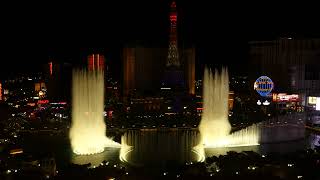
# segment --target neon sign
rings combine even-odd
[[[254,90],[256,90],[259,94],[261,96],[265,97],[269,96],[274,87],[274,83],[273,82],[269,77],[265,76],[262,76],[260,77],[255,81],[254,86]]]
[[[289,95],[285,93],[282,93],[276,94],[274,92],[273,97],[273,101],[276,102],[298,102],[299,100],[299,95],[297,94],[293,94]]]
[[[49,102],[49,100],[38,100],[38,104],[48,104]]]
[[[317,97],[308,97],[308,103],[311,105],[316,105],[317,103]]]

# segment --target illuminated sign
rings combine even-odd
[[[317,103],[317,97],[308,97],[308,104],[312,105],[316,105]]]
[[[285,93],[280,93],[278,94],[274,93],[272,97],[274,97],[271,99],[275,102],[298,102],[299,100],[299,95],[297,94],[293,94],[289,95]]]
[[[35,103],[27,103],[27,105],[31,106],[35,106]]]
[[[20,154],[23,153],[23,149],[12,149],[14,150],[10,150],[10,154],[12,155],[16,154]]]
[[[319,111],[320,111],[320,97],[317,97],[316,106],[316,110]]]
[[[52,105],[66,105],[68,103],[66,102],[59,102],[55,103],[49,103]]]
[[[45,104],[49,103],[49,100],[38,100],[38,104]]]
[[[274,87],[274,83],[273,82],[269,77],[265,76],[262,76],[260,77],[255,81],[254,86],[254,90],[256,90],[260,95],[261,96],[265,97],[269,96]]]

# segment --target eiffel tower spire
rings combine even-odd
[[[171,10],[169,15],[170,25],[170,26],[169,45],[167,61],[167,66],[174,66],[178,67],[180,66],[178,49],[177,34],[177,15],[176,4],[174,0],[171,4]]]

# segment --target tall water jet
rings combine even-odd
[[[228,119],[229,109],[228,110],[229,88],[229,83],[228,70],[225,68],[222,69],[220,74],[216,69],[214,75],[210,70],[206,68],[204,73],[203,98],[203,110],[202,117],[199,128],[201,135],[201,145],[212,148],[221,147],[249,146],[254,145],[258,145],[260,138],[259,124],[251,126],[236,132],[230,134],[231,126]]]
[[[201,132],[202,144],[205,144],[207,146],[217,142],[224,141],[226,136],[228,135],[231,129],[230,124],[228,120],[228,103],[229,87],[229,83],[228,70],[225,68],[222,69],[220,74],[216,69],[214,76],[210,69],[206,68],[204,73],[203,96],[203,110],[202,117],[199,128],[200,132]]]
[[[78,70],[73,71],[72,94],[72,122],[69,135],[71,142],[71,146],[74,153],[82,155],[87,155],[92,154],[99,153],[104,151],[104,147],[110,145],[116,145],[118,144],[111,140],[106,137],[106,126],[104,122],[103,112],[104,110],[104,75],[103,71],[94,71]]]

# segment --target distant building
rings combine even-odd
[[[132,98],[131,101],[131,108],[130,110],[135,113],[139,113],[144,112],[145,114],[149,112],[153,112],[154,113],[156,112],[161,113],[166,109],[163,109],[168,107],[164,107],[164,98],[162,97],[142,97],[140,98]]]
[[[71,98],[71,92],[72,72],[72,65],[68,63],[64,63],[52,62],[45,67],[46,78],[47,84],[46,82],[47,92],[47,96],[51,103],[52,102],[62,101],[66,101],[70,102]]]
[[[125,47],[123,51],[123,65],[124,69],[123,80],[123,97],[128,97],[133,93],[143,94],[147,93],[149,97],[149,92],[158,93],[161,87],[173,90],[184,91],[191,95],[195,95],[195,48],[178,48],[177,29],[177,13],[175,0],[170,5],[171,9],[169,15],[170,26],[169,41],[168,47],[147,47],[135,44],[136,45]]]
[[[235,94],[234,91],[229,91],[228,100],[228,107],[229,111],[233,109],[234,103]],[[203,109],[202,103],[203,105],[203,97],[202,95],[198,95],[196,96],[197,100],[197,107],[199,111],[200,109],[202,113],[202,107]]]
[[[320,96],[320,65],[319,61],[320,57],[320,39],[304,39],[282,38],[281,39],[270,41],[257,41],[249,42],[250,52],[250,59],[254,69],[251,71],[256,73],[251,75],[252,82],[253,80],[261,75],[265,75],[269,77],[274,81],[275,87],[274,91],[280,93],[298,93],[301,98],[302,105],[307,105],[307,97],[312,96]]]
[[[171,88],[176,91],[177,90],[185,89],[186,82],[185,81],[185,75],[182,68],[180,55],[178,47],[178,40],[177,29],[178,15],[175,1],[173,1],[170,6],[169,20],[170,22],[169,39],[169,43],[167,55],[166,65],[162,81],[162,86],[166,87],[167,88]]]
[[[44,82],[36,82],[35,85],[35,90],[34,88],[35,92],[38,92],[44,89],[46,89],[46,86]]]
[[[126,97],[135,91],[143,94],[148,92],[152,92],[159,91],[160,87],[160,84],[165,64],[167,49],[165,48],[157,48],[135,47],[125,47],[123,53],[124,67],[123,82],[123,95]]]
[[[123,95],[124,97],[128,97],[132,90],[133,91],[135,88],[135,59],[136,61],[135,54],[135,49],[133,48],[124,48],[123,53],[123,91]]]
[[[183,51],[183,55],[185,66],[185,71],[186,83],[188,91],[189,94],[194,95],[195,95],[195,86],[196,82],[195,77],[195,57],[196,55],[195,48],[188,48]]]
[[[100,54],[92,54],[88,56],[88,70],[92,71],[95,70],[103,70],[104,72],[105,68],[105,59],[104,55]]]

